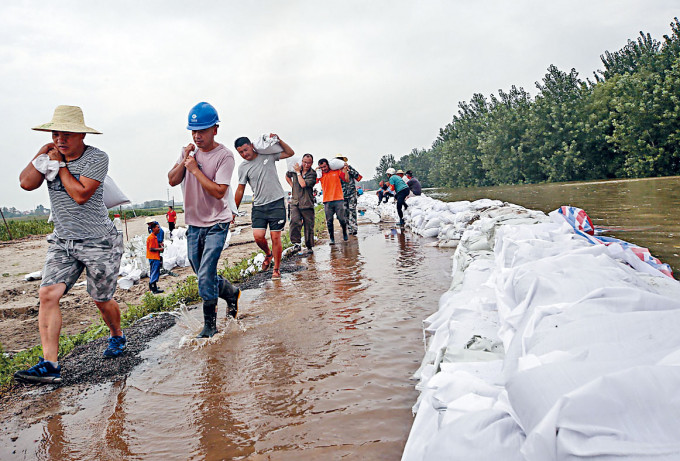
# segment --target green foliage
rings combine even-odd
[[[376,179],[383,179],[387,167],[413,171],[424,187],[445,186],[454,187],[578,180],[602,178],[680,175],[680,23],[676,17],[662,43],[641,32],[639,38],[614,53],[606,52],[600,57],[605,69],[595,74],[595,83],[580,79],[575,69],[565,72],[551,64],[542,80],[536,83],[537,95],[533,98],[523,89],[512,86],[508,93],[500,90],[497,95],[474,94],[469,102],[461,102],[452,121],[444,127],[430,149],[414,149],[396,161],[392,155],[383,156],[376,170]]]
[[[44,219],[32,219],[24,220],[18,219],[6,220],[7,224],[11,233],[12,239],[15,239],[31,235],[44,235],[53,232],[54,227],[53,223],[48,223],[46,218]],[[10,240],[8,232],[4,222],[0,222],[0,240],[5,241]]]

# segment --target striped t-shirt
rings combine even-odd
[[[87,146],[80,158],[67,163],[67,168],[77,180],[82,176],[101,182],[99,186],[90,199],[84,205],[79,205],[67,192],[58,176],[52,181],[48,181],[48,189],[55,228],[54,233],[58,238],[71,240],[76,239],[85,239],[101,237],[111,232],[114,227],[113,223],[109,217],[103,198],[103,183],[108,170],[108,157],[106,153],[92,146]]]

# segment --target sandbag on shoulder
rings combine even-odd
[[[280,153],[284,149],[280,146],[278,137],[274,136],[270,136],[270,134],[264,134],[256,138],[253,142],[253,147],[255,151],[259,154],[267,155]]]
[[[345,164],[344,160],[333,158],[335,159],[329,159],[328,162],[329,166],[331,170],[339,170],[343,168]]]
[[[301,164],[302,156],[298,155],[293,156],[286,159],[287,169],[288,172],[295,172],[294,166],[297,162],[301,167]]]

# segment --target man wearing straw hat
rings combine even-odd
[[[33,130],[51,132],[53,142],[44,145],[33,159],[20,174],[20,186],[26,190],[36,190],[46,178],[55,228],[47,238],[49,243],[39,293],[40,303],[38,321],[44,357],[34,367],[14,373],[17,380],[33,383],[61,383],[61,367],[58,363],[59,338],[62,320],[59,304],[60,299],[76,282],[85,268],[87,277],[87,289],[111,333],[103,357],[117,357],[123,354],[127,341],[120,325],[120,310],[117,302],[113,299],[123,248],[122,234],[118,233],[109,217],[103,198],[103,183],[107,173],[109,160],[107,154],[96,148],[85,144],[84,139],[87,133],[102,134],[85,125],[82,110],[74,106],[57,106],[51,122],[33,128]]]

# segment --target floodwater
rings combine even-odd
[[[467,200],[474,200],[482,198],[491,198],[518,204],[527,208],[542,210],[547,213],[563,205],[571,205],[585,210],[595,225],[608,229],[606,234],[650,249],[652,255],[671,265],[677,279],[680,272],[680,215],[678,211],[680,204],[680,177],[578,182],[484,188],[454,189],[430,189],[425,191],[426,194],[444,201]]]
[[[225,306],[220,303],[220,327],[226,332],[204,348],[177,347],[187,331],[179,324],[152,341],[143,361],[124,381],[77,389],[62,388],[41,397],[45,410],[26,426],[12,430],[21,415],[6,416],[2,433],[14,436],[0,441],[0,459],[118,460],[221,459],[400,459],[413,420],[411,409],[418,396],[411,376],[420,365],[424,348],[420,321],[436,310],[440,295],[449,288],[452,251],[425,246],[425,240],[387,227],[361,225],[359,236],[331,247],[319,244],[313,256],[299,261],[308,269],[284,275],[282,281],[269,281],[260,289],[244,291],[240,304],[240,327],[223,319]],[[200,309],[189,311],[197,321]]]

